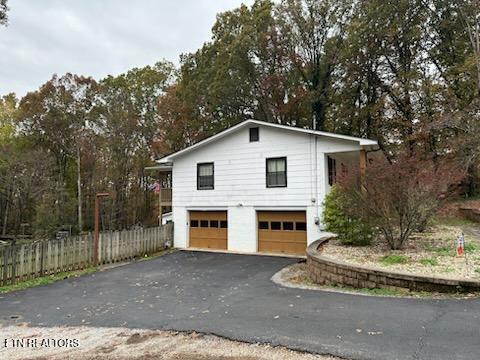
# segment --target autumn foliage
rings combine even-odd
[[[94,193],[98,191],[113,191],[118,195],[102,208],[102,224],[107,229],[157,224],[155,198],[149,188],[157,174],[145,171],[159,157],[178,150],[249,118],[310,129],[314,119],[318,130],[378,140],[380,151],[387,160],[375,160],[364,179],[364,191],[351,187],[352,197],[360,206],[346,206],[346,212],[361,209],[365,221],[376,217],[375,223],[394,248],[400,247],[412,232],[423,225],[463,172],[467,172],[462,188],[466,197],[480,194],[480,11],[479,0],[446,1],[442,0],[353,1],[337,0],[255,0],[251,6],[243,5],[219,14],[212,26],[212,36],[198,50],[181,55],[177,66],[165,61],[101,79],[71,74],[55,75],[43,85],[19,99],[15,94],[0,96],[0,231],[4,234],[20,234],[27,227],[51,234],[65,226],[81,231],[91,231]],[[0,0],[0,32],[6,30],[7,0]],[[453,158],[461,167],[449,165]],[[346,237],[355,239],[355,230]]]
[[[414,155],[402,154],[391,163],[380,157],[375,158],[369,165],[364,175],[354,172],[341,179],[338,188],[339,193],[347,198],[350,206],[345,209],[346,213],[378,229],[392,249],[400,249],[414,232],[423,230],[438,208],[453,195],[457,192],[458,186],[465,175],[460,166],[447,161],[437,164],[430,159],[424,159]]]

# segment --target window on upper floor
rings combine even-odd
[[[280,187],[287,187],[287,160],[285,156],[280,158],[268,158],[266,161],[266,184],[267,188]]]
[[[331,187],[334,183],[335,185],[337,175],[336,172],[336,160],[330,157],[326,157],[328,158],[328,182]]]
[[[259,128],[257,127],[253,128],[250,128],[249,131],[249,138],[250,142],[258,142],[259,140]]]
[[[197,189],[200,190],[205,190],[214,189],[214,163],[200,163],[202,164],[197,164]]]

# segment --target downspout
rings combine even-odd
[[[314,136],[314,179],[315,185],[314,190],[315,188],[315,217],[314,221],[317,226],[319,226],[319,206],[318,172],[318,137],[315,133]],[[313,130],[316,131],[317,129],[317,121],[316,114],[313,114]]]

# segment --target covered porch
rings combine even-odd
[[[362,149],[358,151],[335,152],[331,153],[325,153],[326,157],[325,162],[327,167],[326,172],[328,174],[326,184],[327,191],[341,178],[355,172],[364,177],[367,165],[367,154],[366,150]]]
[[[158,216],[160,225],[164,224],[166,221],[171,219],[172,205],[172,162],[149,167],[146,167],[145,170],[154,173],[156,178],[156,182],[154,185],[153,189],[157,195],[158,203]]]

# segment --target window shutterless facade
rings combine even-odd
[[[200,163],[202,164],[197,164],[197,190],[209,190],[214,189],[214,163]]]
[[[267,188],[282,187],[287,187],[287,160],[285,156],[280,158],[270,158],[266,159],[266,184]]]
[[[328,156],[328,182],[330,186],[331,186],[336,183],[337,174],[336,173],[336,160]]]
[[[250,142],[255,142],[259,141],[259,128],[257,127],[253,128],[250,128],[249,131],[249,138]]]

